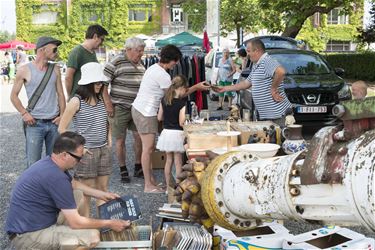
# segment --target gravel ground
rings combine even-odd
[[[7,235],[3,231],[4,224],[8,208],[9,197],[11,189],[18,177],[25,168],[25,162],[24,157],[25,153],[24,146],[24,136],[21,127],[19,115],[12,113],[1,113],[0,116],[0,146],[0,186],[2,193],[0,197],[0,222],[2,226],[0,232],[0,249],[9,249],[9,243]],[[149,224],[152,218],[154,227],[158,224],[159,220],[154,216],[160,206],[167,201],[166,195],[156,194],[143,194],[143,179],[133,178],[130,184],[123,184],[120,182],[119,171],[116,159],[113,155],[114,165],[113,172],[110,184],[110,190],[121,195],[130,194],[137,196],[143,213],[143,218],[139,223],[143,225]],[[318,225],[313,225],[297,222],[289,221],[284,224],[293,234],[301,233],[321,227]],[[132,151],[132,136],[129,135],[126,142],[127,151],[129,152],[127,164],[131,173],[133,172],[133,165],[134,159]],[[369,237],[375,237],[375,234],[361,227],[350,228]],[[161,181],[163,174],[161,170],[156,170],[156,178]]]

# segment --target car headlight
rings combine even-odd
[[[352,98],[351,91],[349,85],[345,83],[345,85],[339,90],[338,95],[339,100],[348,100]]]

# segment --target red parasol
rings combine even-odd
[[[24,50],[25,50],[35,49],[35,44],[14,40],[4,43],[1,43],[0,46],[0,50],[12,49],[16,49],[18,46],[22,46]]]
[[[208,53],[211,49],[209,40],[206,30],[204,31],[203,44],[203,48],[204,48],[206,53]]]

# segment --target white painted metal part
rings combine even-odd
[[[227,159],[217,164],[212,178],[213,190],[217,190],[213,196],[213,200],[203,202],[214,202],[217,206],[212,206],[213,210],[222,214],[227,223],[244,229],[255,226],[257,220],[270,219],[288,219],[314,221],[326,224],[347,226],[352,225],[362,225],[375,232],[375,182],[374,178],[375,162],[375,144],[374,131],[369,131],[356,139],[344,144],[348,150],[344,157],[342,169],[343,179],[342,183],[334,184],[327,184],[301,185],[299,174],[303,169],[304,157],[305,152],[279,157],[264,159],[253,157],[248,153],[243,152],[229,153]]]

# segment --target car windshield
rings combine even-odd
[[[276,49],[274,48],[289,49],[298,49],[297,42],[295,42],[295,43],[291,41],[282,39],[281,38],[277,38],[271,37],[273,38],[261,38],[261,39],[264,44],[266,49],[272,49],[270,48]]]
[[[279,62],[286,70],[287,74],[292,75],[310,75],[325,74],[329,74],[330,70],[326,63],[317,55],[303,54],[291,54],[287,53],[285,54],[271,54],[271,56]]]
[[[220,67],[218,66],[221,59],[222,59],[222,54],[223,56],[222,52],[217,52],[216,57],[215,66],[216,68]],[[235,56],[235,52],[230,52],[230,57],[233,59]]]

